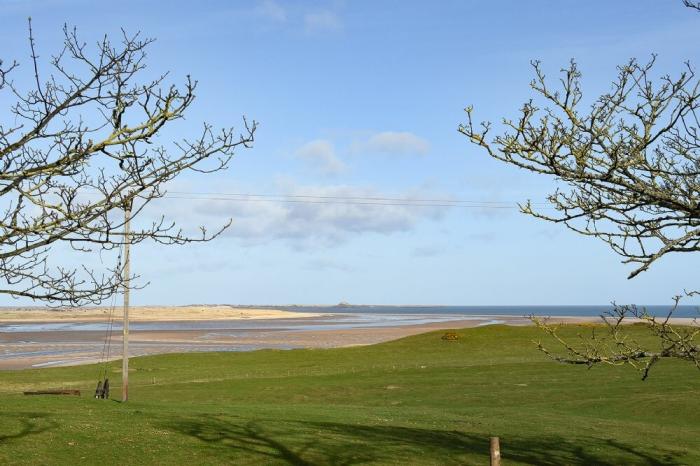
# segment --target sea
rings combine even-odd
[[[312,305],[280,305],[231,306],[237,309],[275,309],[293,312],[307,312],[319,314],[315,317],[303,318],[212,320],[182,321],[163,321],[131,322],[131,331],[165,331],[188,330],[215,331],[223,330],[244,332],[267,331],[316,330],[334,330],[415,325],[462,320],[479,321],[477,325],[504,324],[503,317],[553,316],[560,317],[582,316],[593,317],[604,315],[614,309],[612,305],[482,306],[357,305],[341,304],[328,306]],[[38,322],[0,323],[0,341],[3,333],[84,331],[105,331],[109,325],[106,318],[104,322]],[[684,305],[676,308],[673,313],[674,317],[700,318],[700,306]],[[637,306],[654,316],[667,316],[671,306],[657,305]],[[118,318],[111,326],[114,331],[121,332],[121,322]]]
[[[545,317],[550,316],[600,316],[613,311],[615,307],[611,304],[595,305],[489,305],[483,306],[477,305],[455,306],[390,305],[361,305],[339,304],[327,306],[289,305],[284,306],[272,305],[240,306],[235,307],[263,308],[302,312],[340,313],[379,314],[419,314],[436,315],[454,314],[470,316],[528,316],[532,315]],[[679,305],[673,312],[673,317],[700,317],[700,305]],[[672,305],[636,305],[639,310],[643,309],[651,315],[658,316],[666,316],[672,308]]]

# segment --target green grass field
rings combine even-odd
[[[260,351],[248,353],[209,353],[154,356],[132,359],[130,403],[92,399],[99,367],[91,366],[0,372],[0,464],[334,464],[488,464],[488,442],[491,435],[500,436],[504,464],[583,464],[610,465],[637,464],[700,465],[700,372],[690,365],[675,361],[661,362],[645,383],[631,368],[596,367],[591,369],[556,364],[537,351],[530,340],[543,337],[536,328],[494,326],[458,331],[458,342],[442,341],[440,331],[373,346],[326,350]],[[22,390],[60,387],[84,389],[82,397],[22,396]],[[111,364],[113,398],[119,398],[119,363]],[[569,327],[571,336],[583,328]]]

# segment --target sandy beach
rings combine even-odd
[[[519,325],[533,325],[527,317],[500,315],[470,315],[410,314],[400,315],[296,312],[272,309],[193,305],[176,307],[160,306],[134,307],[130,310],[130,356],[198,351],[245,351],[261,349],[327,348],[374,344],[430,331],[463,328],[494,324]],[[67,311],[44,309],[0,309],[0,370],[10,370],[92,363],[121,357],[122,333],[120,326],[121,308],[114,311],[115,326],[109,339],[108,325],[109,308],[72,309]],[[551,317],[552,322],[571,323],[601,323],[600,317],[569,317]],[[691,325],[692,319],[676,318],[673,323]]]
[[[308,317],[285,321],[282,328],[266,328],[265,319],[257,319],[251,323],[255,327],[246,329],[216,328],[204,330],[179,329],[130,330],[130,352],[131,356],[198,351],[244,351],[260,349],[328,348],[372,344],[435,330],[472,327],[492,322],[492,318],[461,320],[405,325],[328,329],[328,320],[318,321]],[[102,330],[69,330],[0,332],[0,370],[7,370],[94,363],[106,358],[115,359],[121,357],[122,336],[120,328],[113,333],[108,354],[104,345],[106,332]],[[523,318],[507,318],[507,323],[513,325],[526,325],[530,322]],[[72,320],[72,324],[78,325],[83,322]]]
[[[130,322],[154,321],[223,320],[252,319],[271,319],[317,317],[320,313],[297,312],[260,308],[241,308],[225,305],[189,305],[185,306],[137,306],[131,307],[129,312]],[[105,321],[113,309],[106,307],[88,307],[84,308],[55,309],[37,308],[0,308],[0,323],[21,322],[53,322],[76,321],[92,322]],[[116,306],[113,310],[115,316],[121,317],[123,312],[121,306]]]

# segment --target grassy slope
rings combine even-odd
[[[134,359],[130,403],[90,399],[96,380],[97,366],[85,366],[0,373],[0,464],[113,464],[119,457],[122,464],[261,464],[270,463],[315,464],[488,464],[488,436],[500,435],[504,464],[700,464],[700,375],[691,365],[671,361],[660,364],[647,382],[641,382],[637,373],[629,369],[602,367],[589,370],[552,363],[534,349],[530,340],[541,336],[535,328],[493,327],[461,330],[459,342],[442,342],[440,331],[375,346],[337,349],[167,355]],[[16,393],[24,389],[62,386],[85,389],[84,397],[26,397]],[[113,396],[119,397],[118,363],[110,365],[114,376]]]

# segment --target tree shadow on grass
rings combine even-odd
[[[41,413],[29,412],[24,413],[11,413],[13,414],[0,413],[0,446],[10,441],[22,438],[27,436],[39,434],[55,428],[59,425],[54,421],[49,419],[47,415]]]
[[[460,432],[395,426],[358,425],[335,423],[305,422],[246,421],[230,417],[217,416],[205,420],[192,418],[166,423],[164,427],[195,438],[214,447],[216,456],[234,459],[297,465],[339,465],[344,466],[377,462],[416,464],[424,463],[455,464],[488,464],[489,441],[487,436],[468,434]],[[501,449],[504,463],[514,462],[547,466],[562,465],[591,465],[610,466],[622,464],[632,465],[669,466],[685,464],[679,452],[651,450],[645,451],[625,443],[592,437],[567,439],[557,436],[545,437],[501,437]]]

